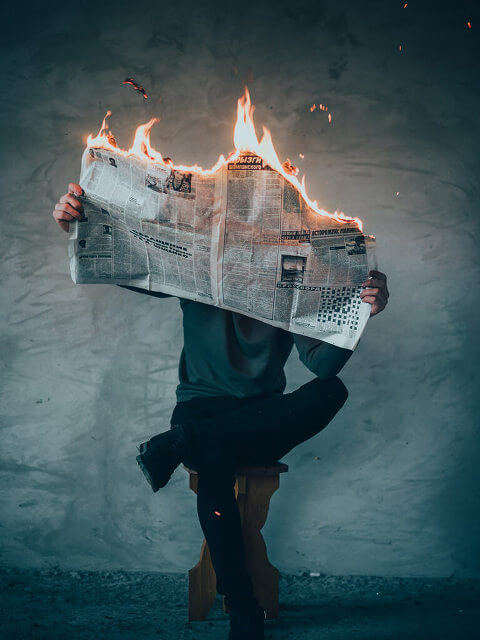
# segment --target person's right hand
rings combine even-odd
[[[52,215],[57,223],[65,232],[69,232],[69,222],[75,218],[81,220],[83,216],[83,207],[81,202],[76,197],[84,195],[83,189],[77,183],[69,183],[68,192],[62,196],[56,204]]]

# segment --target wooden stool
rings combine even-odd
[[[252,580],[255,596],[258,602],[266,611],[266,619],[278,618],[279,608],[279,571],[268,561],[266,545],[260,530],[266,522],[270,499],[279,486],[279,474],[288,471],[288,464],[279,462],[266,465],[254,465],[242,466],[236,471],[235,494],[241,518],[245,548],[246,566]],[[205,619],[216,597],[216,577],[206,540],[203,540],[199,562],[189,571],[189,589],[188,620],[201,621]],[[182,465],[189,473],[189,486],[197,494],[198,482],[197,471]],[[223,610],[228,613],[228,608],[223,597]]]

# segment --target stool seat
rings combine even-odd
[[[269,562],[265,542],[260,530],[266,522],[271,495],[279,488],[279,474],[288,472],[288,465],[280,461],[268,463],[256,464],[251,463],[239,466],[235,471],[235,495],[240,514],[244,541],[246,566],[253,583],[254,594],[258,602],[265,610],[267,619],[277,618],[279,611],[279,571]],[[206,539],[202,545],[199,562],[189,571],[189,592],[188,615],[190,621],[205,619],[216,597],[216,577]],[[189,486],[196,494],[198,490],[198,471],[191,466],[182,465],[189,474]],[[228,608],[223,597],[223,610],[228,613]]]
[[[250,464],[239,466],[235,471],[236,476],[250,475],[269,476],[274,476],[280,473],[288,472],[288,464],[278,461],[267,464]],[[198,474],[198,470],[191,466],[182,465],[190,474]]]

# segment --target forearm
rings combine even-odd
[[[329,343],[304,336],[295,335],[294,340],[296,344],[301,362],[313,373],[320,379],[327,379],[335,376],[339,373],[351,356],[353,351],[333,345]]]

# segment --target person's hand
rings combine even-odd
[[[368,279],[360,285],[365,288],[360,294],[362,301],[371,304],[371,308],[370,317],[376,315],[384,309],[388,302],[389,294],[387,286],[387,276],[381,272],[374,270],[370,270]]]
[[[77,183],[69,183],[68,192],[62,196],[56,204],[52,215],[57,223],[65,232],[69,232],[69,222],[75,218],[81,220],[83,216],[83,207],[81,203],[77,198],[80,196],[84,195],[83,189]]]

